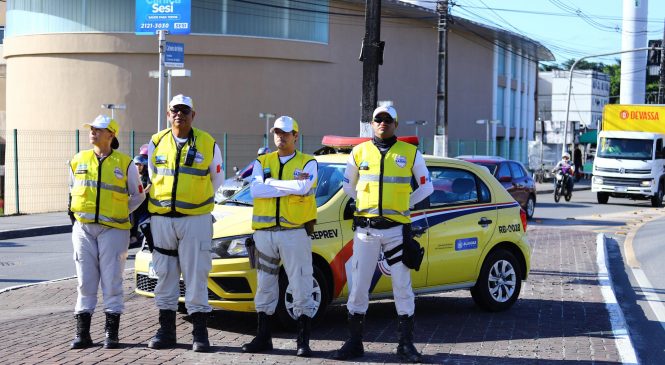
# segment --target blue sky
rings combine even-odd
[[[570,58],[578,58],[586,55],[612,52],[621,50],[622,0],[449,0],[455,3],[451,10],[452,14],[524,35],[539,42],[552,51],[558,64]],[[663,35],[663,24],[665,20],[665,0],[648,0],[648,14],[647,39],[661,39]],[[588,61],[612,63],[619,55],[602,58],[592,59]],[[423,5],[431,7],[437,1],[416,1]]]

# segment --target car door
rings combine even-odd
[[[477,276],[476,268],[482,253],[489,241],[497,223],[497,210],[491,203],[490,190],[484,182],[472,172],[463,168],[449,167],[429,167],[434,190],[429,199],[429,207],[427,215],[429,238],[427,250],[428,267],[427,286],[436,286],[473,281]]]
[[[513,181],[512,182],[514,189],[514,193],[510,193],[514,198],[522,207],[526,207],[526,203],[529,194],[528,189],[528,177],[522,168],[517,162],[512,161],[507,163],[510,167],[511,172]]]

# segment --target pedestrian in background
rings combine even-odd
[[[398,122],[396,110],[391,106],[382,106],[374,109],[372,125],[374,133],[373,139],[355,146],[347,162],[343,185],[344,192],[357,201],[353,224],[355,231],[350,275],[352,279],[347,304],[350,337],[332,357],[343,361],[364,355],[362,336],[369,297],[369,290],[381,252],[389,262],[394,298],[398,316],[399,343],[396,351],[402,361],[421,362],[422,357],[413,344],[414,316],[415,309],[410,270],[405,264],[405,239],[410,239],[410,207],[424,199],[434,191],[425,162],[416,146],[397,140],[395,133]],[[411,192],[411,183],[413,176],[419,186],[415,191]]]
[[[574,168],[575,174],[575,182],[579,181],[582,176],[583,166],[582,150],[580,149],[579,145],[577,145],[574,150],[573,157]]]
[[[146,155],[140,154],[136,155],[133,159],[133,161],[138,170],[141,183],[142,183],[143,189],[146,195],[146,199],[142,203],[131,215],[132,227],[130,231],[131,232],[130,243],[130,248],[139,247],[142,243],[143,239],[143,235],[139,230],[140,224],[149,218],[148,207],[148,203],[150,183],[147,165],[147,144],[146,147]]]
[[[130,157],[116,150],[120,146],[117,137],[119,130],[117,122],[107,116],[100,115],[92,122],[83,126],[90,128],[89,139],[94,148],[76,154],[71,161],[70,186],[71,212],[75,220],[72,230],[72,237],[78,284],[78,293],[75,311],[77,326],[76,337],[71,345],[72,349],[86,348],[92,345],[90,330],[91,317],[96,307],[98,287],[101,283],[106,318],[104,348],[116,348],[119,343],[119,321],[124,308],[122,278],[128,251],[131,223],[128,215],[144,201],[145,197],[137,170]]]
[[[253,340],[242,347],[243,352],[261,352],[273,349],[270,326],[271,318],[278,304],[280,261],[283,265],[293,292],[293,311],[298,323],[297,348],[296,355],[302,357],[311,357],[311,350],[309,344],[311,320],[315,313],[316,305],[312,297],[313,285],[312,245],[308,230],[313,228],[317,215],[315,196],[318,172],[317,162],[314,157],[295,150],[300,128],[295,120],[288,116],[280,116],[275,122],[272,130],[277,151],[260,155],[254,163],[252,171],[251,194],[254,199],[252,227],[255,231],[253,236],[256,247],[257,288],[254,302],[258,316],[257,335]]]
[[[152,135],[148,150],[148,168],[152,184],[148,206],[151,217],[151,230],[154,241],[153,264],[158,280],[154,292],[156,305],[159,310],[159,321],[160,327],[147,347],[155,349],[175,348],[176,334],[175,322],[178,303],[181,272],[185,286],[185,305],[193,323],[193,351],[206,352],[210,347],[207,329],[207,319],[211,308],[208,302],[208,274],[211,269],[212,213],[214,202],[214,193],[224,181],[221,151],[212,136],[203,130],[191,127],[196,114],[192,98],[179,94],[170,101],[167,116],[172,127]]]

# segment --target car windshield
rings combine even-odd
[[[602,137],[600,140],[600,147],[597,154],[598,157],[611,158],[631,159],[636,160],[648,160],[652,159],[653,153],[653,141],[646,139],[637,139],[615,138]]]
[[[331,199],[342,187],[343,176],[346,165],[340,164],[318,163],[318,181],[315,196],[317,207],[321,206]],[[253,206],[253,199],[250,192],[250,185],[247,185],[221,204],[227,205],[240,205]]]

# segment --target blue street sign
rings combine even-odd
[[[184,43],[166,42],[165,49],[165,66],[167,67],[184,68]]]
[[[190,33],[191,23],[191,0],[136,0],[135,35],[153,35],[160,30],[167,30],[170,35],[185,35]]]

